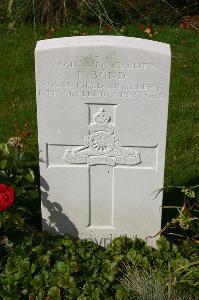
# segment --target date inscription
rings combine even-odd
[[[158,69],[160,65],[153,63],[146,63],[142,62],[138,63],[134,62],[128,62],[124,63],[117,61],[100,61],[93,59],[87,59],[89,58],[76,61],[66,61],[60,60],[54,62],[55,67],[64,68],[63,73],[63,78],[60,80],[52,80],[40,82],[37,92],[39,96],[48,97],[64,97],[71,98],[78,97],[85,98],[83,97],[92,98],[116,98],[119,100],[135,100],[140,98],[158,100],[165,99],[168,95],[168,90],[161,84],[154,82],[150,83],[150,73],[143,77],[143,83],[137,82],[137,75],[134,75],[133,70],[142,71],[151,71],[155,72],[154,69]]]
[[[141,96],[148,99],[164,99],[167,95],[167,90],[162,86],[158,84],[154,84],[142,83],[144,84],[132,83],[109,82],[91,81],[78,81],[74,82],[66,81],[54,81],[50,82],[42,82],[41,87],[38,91],[38,94],[42,96],[52,97],[56,96],[79,97],[86,97],[90,98],[94,97],[98,97],[102,98],[107,97],[113,97],[123,99],[135,99]]]

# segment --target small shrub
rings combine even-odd
[[[38,181],[39,178],[34,177],[37,164],[37,158],[34,149],[34,144],[30,136],[31,133],[26,124],[24,130],[17,129],[18,136],[10,138],[8,142],[0,144],[0,183],[13,189],[15,196],[14,201],[10,207],[0,213],[0,225],[1,235],[6,235],[14,239],[19,237],[15,234],[33,230],[34,227],[41,228],[41,220],[40,205]]]
[[[159,242],[159,249],[156,250],[148,246],[142,241],[137,239],[133,241],[125,240],[125,238],[116,238],[106,250],[90,241],[82,240],[74,240],[66,236],[53,236],[47,233],[34,232],[25,236],[18,245],[9,245],[5,243],[0,248],[0,252],[3,247],[7,249],[3,256],[0,259],[0,296],[3,299],[26,299],[31,296],[34,299],[45,299],[46,296],[56,299],[116,299],[120,300],[125,299],[153,299],[157,296],[161,297],[165,291],[167,296],[170,288],[170,297],[175,296],[174,289],[181,290],[193,296],[197,297],[198,287],[197,278],[198,274],[197,261],[193,256],[189,257],[181,254],[181,250],[168,243],[163,237]],[[125,268],[125,276],[120,284],[121,274],[121,269],[123,265],[130,266],[129,270]],[[158,298],[163,299],[179,299],[177,298]],[[152,298],[146,298],[147,295]]]
[[[168,1],[156,0],[76,0],[72,1],[66,0],[31,0],[2,0],[0,6],[0,18],[2,22],[8,22],[12,24],[27,22],[42,24],[49,26],[59,27],[61,24],[73,21],[80,22],[95,22],[106,25],[109,24],[116,26],[122,23],[126,23],[138,21],[163,25],[168,24],[172,24],[179,20],[184,16],[197,15],[198,13],[198,0],[180,0],[182,1],[172,0]]]

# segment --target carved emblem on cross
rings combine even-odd
[[[131,149],[126,147],[122,147],[119,140],[115,135],[115,126],[110,123],[111,118],[106,112],[104,108],[100,108],[98,112],[93,115],[93,122],[88,126],[88,130],[89,134],[86,138],[87,145],[76,148],[72,150],[66,150],[64,158],[67,163],[74,164],[102,165],[108,165],[113,167],[117,165],[135,165],[141,163],[141,158],[139,153]]]

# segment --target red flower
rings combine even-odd
[[[6,210],[7,208],[8,207],[12,205],[14,201],[15,193],[14,189],[10,186],[5,184],[0,184],[0,212]]]

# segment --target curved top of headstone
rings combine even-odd
[[[97,46],[110,46],[125,47],[137,49],[141,49],[155,52],[160,53],[166,55],[170,55],[170,45],[165,43],[158,42],[145,39],[129,37],[122,36],[100,35],[91,35],[89,36],[77,36],[71,37],[55,38],[51,39],[41,40],[37,42],[36,51],[40,51],[44,50],[60,48],[75,47],[79,47],[90,46],[88,47]]]

